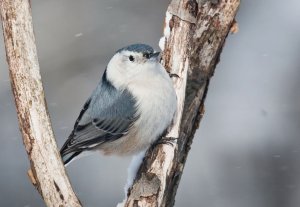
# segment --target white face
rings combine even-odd
[[[161,66],[157,57],[151,57],[151,54],[145,54],[129,51],[122,51],[115,54],[110,61],[107,67],[107,77],[115,86],[120,87],[127,86],[130,82],[134,81],[138,81],[143,76],[149,75],[154,72],[156,72],[156,68]]]

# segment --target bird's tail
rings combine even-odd
[[[74,152],[64,153],[61,149],[61,155],[64,165],[66,166],[71,163],[71,161],[77,160],[75,159],[79,157],[77,156],[82,153],[82,151],[78,151]]]

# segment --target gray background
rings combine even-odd
[[[201,207],[300,207],[300,107],[300,63],[299,59],[300,45],[300,4],[298,0],[276,1],[243,0],[237,18],[240,28],[240,33],[228,37],[221,59],[210,87],[206,103],[206,112],[200,128],[196,135],[177,195],[176,206]],[[35,30],[42,76],[53,126],[58,143],[60,147],[70,132],[81,107],[98,81],[105,66],[112,55],[118,48],[136,42],[144,42],[152,45],[158,49],[158,41],[161,35],[164,15],[169,1],[150,0],[67,0],[59,1],[33,0],[32,5]],[[0,142],[0,206],[18,207],[23,206],[44,206],[40,197],[27,178],[28,160],[21,140],[7,72],[2,34],[0,40]],[[123,188],[126,178],[126,169],[130,158],[104,157],[96,153],[71,164],[67,169],[74,188],[84,205],[88,207],[105,206],[113,206],[123,198]]]

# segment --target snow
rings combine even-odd
[[[169,38],[171,30],[169,26],[169,23],[172,17],[172,14],[167,11],[166,14],[165,21],[164,36],[167,38]]]
[[[159,42],[159,46],[162,51],[164,50],[165,41],[168,37],[169,38],[171,31],[170,26],[169,28],[169,23],[172,17],[172,14],[167,11],[166,13],[165,22],[164,32],[164,36],[160,38]]]
[[[134,155],[128,168],[127,171],[128,174],[127,181],[124,188],[125,196],[124,200],[120,203],[117,204],[117,207],[123,207],[125,203],[127,198],[127,194],[128,188],[130,188],[133,183],[134,180],[136,176],[138,170],[142,162],[146,152],[146,150],[139,152],[138,154]]]
[[[127,192],[128,188],[132,185],[135,178],[138,170],[143,160],[146,151],[142,151],[135,155],[134,155],[129,166],[127,170],[128,173],[127,182],[124,189],[125,190],[125,194],[127,194]]]
[[[160,38],[159,42],[159,46],[162,51],[164,50],[165,40],[165,36],[164,36]]]
[[[74,35],[76,37],[80,37],[84,34],[82,33],[78,33]]]

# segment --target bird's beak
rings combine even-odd
[[[154,52],[156,53],[152,53],[150,56],[150,60],[154,60],[159,61],[160,59],[160,52]]]

